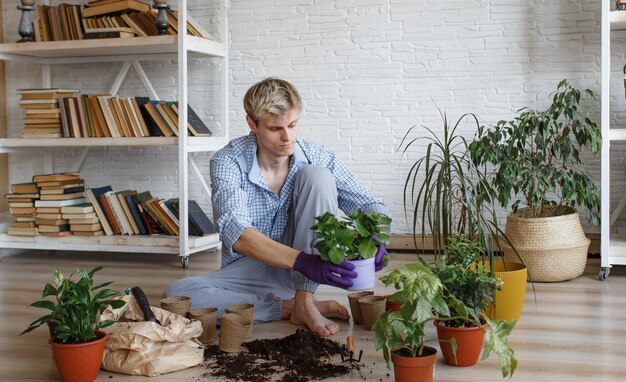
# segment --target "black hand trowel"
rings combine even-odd
[[[161,325],[160,321],[155,317],[151,309],[147,298],[143,290],[139,287],[134,287],[130,289],[134,297],[144,316],[145,321],[153,322],[157,324]]]

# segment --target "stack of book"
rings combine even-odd
[[[88,202],[84,195],[84,180],[80,178],[80,173],[53,173],[55,174],[37,175],[33,177],[33,182],[36,183],[40,190],[40,199],[35,201],[36,215],[36,222],[39,234],[47,236],[69,236],[71,233],[68,219],[63,217],[62,207],[77,205]]]
[[[20,107],[25,110],[23,121],[24,125],[23,134],[23,138],[52,138],[63,137],[63,132],[61,114],[59,106],[59,99],[69,96],[72,96],[79,91],[75,89],[46,88],[44,89],[22,89],[18,90],[20,97]]]
[[[105,233],[109,235],[141,235],[154,234],[179,235],[178,204],[178,199],[165,200],[153,197],[149,190],[139,193],[135,190],[130,190],[114,192],[110,186],[102,186],[102,187],[87,189],[86,193],[93,206]],[[215,232],[212,224],[207,216],[194,201],[189,201],[189,212],[190,234],[200,236]]]
[[[39,191],[36,183],[17,183],[11,185],[12,193],[4,195],[8,201],[11,215],[14,220],[6,233],[10,235],[21,236],[36,236],[38,232],[37,227],[35,222],[36,218],[35,202],[39,197]]]
[[[69,229],[72,233],[72,235],[83,236],[96,236],[105,235],[101,224],[96,214],[92,203],[88,202],[75,205],[61,207],[62,219],[67,219],[69,225]]]

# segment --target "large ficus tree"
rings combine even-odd
[[[581,92],[570,85],[567,80],[561,80],[552,98],[552,102],[546,110],[520,109],[515,119],[499,121],[495,126],[487,128],[480,126],[478,130],[476,140],[469,145],[472,160],[478,165],[493,165],[494,174],[491,180],[492,189],[495,197],[503,207],[507,209],[513,197],[512,210],[516,211],[522,202],[531,208],[534,216],[539,217],[547,215],[544,206],[553,204],[573,207],[580,206],[588,209],[588,220],[594,224],[600,223],[597,212],[600,206],[599,192],[590,175],[584,170],[580,155],[582,149],[588,147],[593,155],[597,155],[601,147],[601,133],[596,123],[586,116],[581,107]],[[598,96],[592,90],[585,89],[584,93],[593,100]]]

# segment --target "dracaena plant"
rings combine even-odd
[[[425,264],[408,264],[392,271],[380,279],[386,285],[394,285],[398,291],[394,294],[393,299],[401,302],[401,310],[397,312],[384,312],[374,324],[372,329],[375,333],[375,350],[382,350],[384,358],[389,366],[390,351],[399,351],[406,356],[417,357],[422,356],[426,340],[425,324],[436,320],[449,322],[460,321],[471,323],[475,320],[469,313],[472,309],[446,289],[439,277]],[[483,346],[482,359],[486,359],[493,352],[499,356],[503,377],[512,376],[517,364],[512,350],[507,343],[507,339],[514,326],[514,321],[509,322],[497,320],[493,321],[486,317],[482,317],[487,324]]]
[[[339,217],[328,212],[315,218],[317,223],[310,228],[316,232],[313,245],[320,253],[322,259],[337,264],[345,260],[353,260],[366,259],[374,257],[380,244],[388,244],[390,239],[388,229],[391,219],[383,214],[363,212],[357,209],[346,218]],[[387,261],[387,255],[382,259]]]
[[[586,88],[583,93],[571,86],[567,80],[562,80],[552,96],[551,103],[545,110],[522,108],[512,120],[502,120],[490,127],[480,126],[475,140],[469,146],[473,162],[478,165],[492,165],[494,174],[490,181],[495,196],[504,209],[510,205],[514,212],[523,204],[529,207],[534,217],[548,216],[549,210],[543,206],[551,205],[575,207],[580,206],[588,210],[587,219],[594,224],[600,223],[597,213],[600,205],[598,189],[588,172],[584,171],[580,152],[587,147],[593,155],[597,155],[601,147],[601,133],[596,123],[590,118],[581,105],[585,95],[592,100],[596,100],[596,93]]]
[[[94,286],[93,275],[103,267],[97,267],[87,273],[83,268],[76,271],[79,277],[77,281],[72,280],[73,274],[66,278],[57,268],[54,273],[54,285],[46,283],[42,293],[43,298],[52,297],[52,300],[46,299],[34,302],[30,306],[49,310],[49,313],[40,317],[29,325],[21,334],[27,333],[44,324],[50,324],[54,332],[55,342],[66,344],[73,344],[89,342],[97,339],[96,330],[109,326],[115,322],[111,320],[97,321],[101,309],[109,305],[115,308],[120,308],[126,303],[121,300],[112,300],[111,297],[118,295],[117,291],[105,288],[113,282],[108,282]]]

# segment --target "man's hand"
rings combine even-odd
[[[352,281],[358,274],[354,271],[354,265],[346,261],[336,265],[330,262],[324,261],[317,255],[311,255],[304,252],[300,252],[293,265],[292,269],[301,273],[306,276],[310,280],[321,284],[325,284],[345,289],[353,285]]]
[[[378,250],[375,256],[375,271],[377,272],[383,269],[387,264],[389,259],[388,258],[389,254],[387,251],[384,243],[382,243],[378,246]]]

